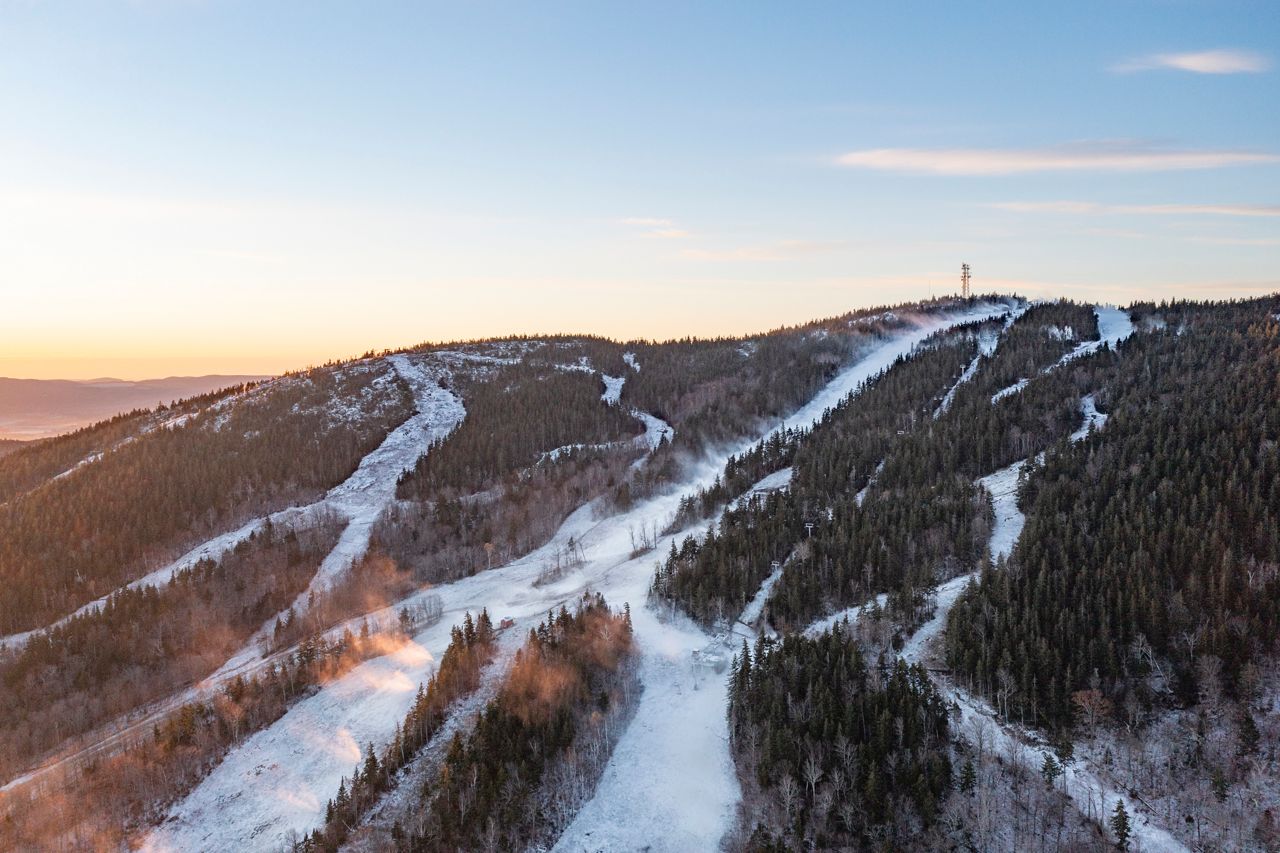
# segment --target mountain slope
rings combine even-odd
[[[455,831],[477,846],[538,842],[564,851],[729,849],[1079,849],[1111,844],[1117,808],[1142,849],[1269,849],[1268,809],[1280,795],[1271,761],[1280,733],[1264,711],[1280,697],[1269,613],[1278,417],[1276,301],[1115,308],[992,298],[879,309],[740,340],[646,344],[564,337],[432,345],[269,382],[249,393],[139,414],[0,459],[0,480],[15,518],[84,494],[112,458],[176,433],[186,464],[136,480],[168,494],[201,459],[243,458],[257,491],[238,516],[210,497],[201,521],[156,529],[156,543],[197,540],[189,555],[152,569],[128,559],[88,562],[99,584],[123,588],[98,602],[45,607],[54,631],[13,637],[0,660],[0,732],[12,736],[0,797],[0,844],[20,848],[62,843],[173,849],[434,849]],[[275,436],[356,434],[363,443],[324,489],[304,488],[250,429],[224,429],[270,413]],[[426,718],[417,690],[466,645],[478,617],[495,626],[484,660]],[[636,658],[614,679],[616,623],[561,654],[548,632],[582,609],[625,620]],[[49,547],[65,547],[115,516],[99,510],[46,515]],[[1147,772],[1172,744],[1199,739],[1167,785]],[[486,755],[509,737],[546,741],[500,769]],[[270,561],[278,536],[310,543],[286,571]],[[77,688],[103,691],[93,713],[70,714]],[[80,637],[130,637],[96,659]],[[527,822],[501,819],[503,802],[544,810]],[[81,804],[73,816],[37,792],[52,787]],[[216,597],[220,606],[180,618],[193,594]],[[268,595],[236,579],[276,575]],[[562,728],[542,729],[535,716],[556,707]],[[32,733],[34,707],[48,708],[47,731]],[[460,786],[450,772],[485,762]],[[114,467],[127,491],[138,468]],[[11,553],[44,556],[32,540]]]

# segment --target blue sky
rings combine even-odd
[[[951,291],[962,260],[972,264],[978,287],[1094,300],[1245,295],[1280,289],[1280,3],[1266,2],[882,3],[536,3],[0,2],[0,375],[77,375],[279,370],[371,348],[482,334],[582,329],[620,337],[745,332],[867,305]]]

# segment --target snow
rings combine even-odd
[[[727,680],[723,677],[697,671],[690,654],[706,645],[705,634],[682,618],[663,625],[648,608],[632,612],[640,642],[650,647],[642,659],[640,675],[645,687],[635,716],[615,748],[593,797],[586,803],[553,849],[562,853],[635,850],[668,851],[715,850],[731,824],[741,794],[727,740]]]
[[[1105,345],[1113,349],[1120,342],[1134,333],[1134,327],[1127,311],[1112,306],[1097,305],[1094,309],[1098,324],[1099,340],[1081,342],[1077,347],[1063,356],[1054,366],[1060,366],[1081,357],[1097,352]]]
[[[625,377],[613,377],[608,375],[602,374],[602,378],[606,389],[602,395],[602,400],[609,405],[615,405],[619,403],[623,387],[625,381]]]
[[[888,341],[873,348],[862,358],[835,378],[808,403],[795,413],[784,420],[773,432],[796,428],[807,428],[818,422],[828,409],[832,408],[871,379],[892,367],[896,359],[911,352],[917,345],[936,332],[952,326],[1003,315],[1010,309],[1004,304],[981,304],[966,312],[946,315],[931,315],[920,318],[915,326],[892,336]]]
[[[979,353],[972,359],[956,382],[949,388],[946,394],[933,413],[933,419],[937,419],[948,410],[959,387],[971,379],[976,372],[983,357],[983,353],[980,348]]]
[[[198,416],[196,412],[190,412],[170,418],[159,425],[160,428],[172,430],[184,426]]]
[[[264,527],[267,519],[257,517],[237,528],[203,542],[169,564],[127,584],[120,589],[137,589],[147,586],[161,586],[169,583],[173,576],[180,571],[192,567],[202,560],[217,559],[251,537],[256,532]],[[17,649],[36,633],[52,630],[69,622],[75,617],[86,615],[101,608],[119,589],[82,606],[72,613],[42,628],[0,637],[0,645]],[[302,523],[316,510],[316,504],[301,508],[287,508],[269,516],[271,523],[280,526],[290,526]]]
[[[322,562],[307,588],[298,595],[292,606],[298,614],[305,611],[310,593],[318,593],[335,580],[339,574],[364,557],[368,549],[373,527],[385,509],[394,501],[398,479],[403,472],[411,468],[433,443],[447,436],[465,418],[465,408],[461,399],[440,384],[444,372],[437,365],[398,354],[387,357],[397,374],[409,385],[415,401],[415,414],[387,435],[379,447],[362,459],[357,469],[347,480],[331,489],[319,503],[348,521],[335,546]],[[222,666],[213,678],[238,670],[260,655],[261,647],[275,624],[272,616],[249,643]]]
[[[627,352],[622,355],[623,360],[633,371],[638,372],[640,371],[640,366],[633,352]]]
[[[1008,557],[1021,533],[1026,520],[1017,503],[1018,479],[1028,460],[1022,460],[977,481],[991,494],[995,517],[990,539],[989,546],[992,561]]]
[[[50,481],[54,481],[64,479],[79,470],[102,459],[106,454],[102,451],[94,451],[76,463],[66,470],[59,473],[50,478]]]
[[[875,484],[885,464],[885,460],[881,460],[877,465],[864,487],[855,494],[855,502],[857,506],[861,507],[866,497],[871,489]]]
[[[733,509],[738,507],[755,495],[761,495],[788,488],[794,471],[790,466],[765,476],[754,484],[744,493],[729,503],[728,508]]]
[[[780,564],[763,582],[752,599],[748,603],[737,620],[744,625],[753,625],[760,617],[773,588],[780,579],[785,569],[785,564]]]
[[[1081,342],[1072,350],[1062,356],[1056,363],[1041,372],[1046,373],[1058,367],[1085,356],[1099,351],[1104,345],[1113,348],[1121,341],[1133,334],[1134,328],[1127,312],[1112,306],[1095,306],[1094,311],[1097,318],[1099,330],[1099,339]],[[1022,391],[1031,380],[1023,377],[1013,384],[996,392],[990,399],[993,404],[1006,397]],[[1056,327],[1049,327],[1050,336],[1060,340],[1074,339],[1074,333],[1071,329],[1071,338],[1066,337],[1065,331]]]
[[[900,655],[910,662],[918,661],[929,643],[940,634],[945,627],[949,611],[964,590],[976,576],[976,572],[954,578],[939,586],[935,594],[935,608],[934,615],[918,629],[904,645]]]
[[[1072,442],[1077,442],[1088,436],[1091,431],[1101,429],[1105,424],[1108,418],[1107,414],[1097,410],[1094,395],[1090,394],[1081,398],[1080,402],[1083,421],[1081,427],[1074,431],[1069,437]]]
[[[465,409],[460,398],[439,384],[444,373],[437,366],[399,354],[388,357],[396,372],[410,387],[415,403],[416,413],[389,433],[378,448],[365,457],[351,476],[326,494],[324,504],[349,520],[336,548],[325,559],[307,591],[300,595],[295,605],[304,609],[308,593],[330,582],[338,573],[363,557],[367,550],[372,527],[385,508],[394,500],[397,482],[401,474],[412,467],[431,444],[447,436],[465,418]]]
[[[866,612],[876,607],[883,609],[886,605],[888,598],[888,593],[880,593],[869,601],[855,607],[847,608],[815,621],[805,628],[804,635],[813,638],[829,631],[845,621],[855,625]]]
[[[644,424],[645,432],[636,439],[637,444],[652,450],[657,448],[664,436],[670,441],[674,435],[674,431],[668,423],[653,415],[633,409],[632,414]]]
[[[991,403],[993,404],[1004,398],[1020,392],[1029,384],[1030,379],[1026,378],[1022,378],[1011,385],[997,391],[991,398]]]
[[[285,716],[238,747],[183,801],[174,806],[167,821],[146,842],[149,849],[182,850],[272,848],[319,825],[325,802],[336,793],[338,780],[355,766],[355,747],[386,743],[411,702],[416,689],[447,646],[450,628],[465,610],[487,608],[495,620],[511,616],[521,634],[554,608],[589,589],[601,591],[615,608],[631,603],[643,688],[634,717],[610,758],[596,792],[566,832],[557,848],[565,851],[637,849],[666,850],[715,849],[732,822],[740,791],[728,747],[725,715],[727,681],[694,664],[692,654],[717,642],[693,623],[679,616],[664,621],[644,603],[657,559],[681,533],[659,538],[655,552],[632,558],[634,529],[662,526],[676,513],[683,491],[706,487],[721,473],[730,453],[740,453],[756,443],[758,437],[710,458],[689,473],[680,488],[636,503],[628,511],[601,518],[594,502],[574,511],[547,545],[511,563],[410,597],[407,604],[426,594],[441,596],[446,618],[417,635],[407,652],[366,662],[294,706]],[[782,428],[812,426],[829,408],[939,328],[1004,312],[1005,306],[991,304],[957,316],[929,316],[916,327],[884,341],[844,371],[801,410],[786,420]],[[582,549],[584,564],[554,583],[534,586],[547,560],[572,538]],[[671,428],[656,417],[639,413],[649,437]],[[370,622],[394,618],[394,607],[370,615]]]
[[[1003,334],[1027,309],[1026,304],[1022,304],[1007,313],[1003,327],[997,332],[985,328],[978,335],[978,352],[959,378],[949,390],[933,413],[933,418],[937,419],[949,409],[960,386],[969,381],[978,369],[983,359],[991,357],[996,351],[999,341]]]
[[[1002,722],[989,704],[945,679],[935,679],[944,697],[959,709],[959,719],[954,729],[973,744],[983,739],[989,749],[1022,765],[1033,773],[1038,772],[1048,746],[1037,743],[1034,734]],[[1085,816],[1104,823],[1118,800],[1123,800],[1132,822],[1136,850],[1165,851],[1186,851],[1186,847],[1166,831],[1154,824],[1132,799],[1111,789],[1084,761],[1078,760],[1067,767],[1063,775],[1062,788]],[[1017,510],[1012,493],[1026,459],[979,481],[994,494],[997,511],[997,520],[989,545],[992,556],[1007,556],[1018,538],[1025,520]],[[900,655],[909,663],[922,662],[935,639],[944,631],[949,610],[977,573],[973,573],[950,580],[937,589],[935,614],[904,645]]]
[[[1142,807],[1131,798],[1113,790],[1081,760],[1076,760],[1066,767],[1059,784],[1083,815],[1105,824],[1118,801],[1123,801],[1130,818],[1132,835],[1131,846],[1136,851],[1157,851],[1167,853],[1189,849],[1161,827],[1152,823]],[[954,729],[973,743],[984,737],[988,749],[1021,764],[1033,773],[1038,773],[1049,746],[1036,744],[1028,734],[1011,725],[1002,724],[989,704],[951,685],[941,684],[941,689],[946,699],[953,701],[959,709],[959,720]]]

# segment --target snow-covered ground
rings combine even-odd
[[[751,486],[745,493],[730,501],[727,508],[732,509],[739,507],[753,496],[763,495],[776,491],[785,489],[789,487],[793,472],[792,467],[787,467],[766,476]]]
[[[886,605],[888,598],[888,593],[880,593],[870,601],[858,606],[847,608],[817,620],[805,628],[804,635],[810,637],[816,637],[832,629],[839,624],[847,621],[854,624],[867,612],[877,607],[883,609]]]
[[[1099,331],[1099,339],[1081,342],[1052,365],[1041,372],[1046,373],[1065,364],[1098,351],[1105,345],[1112,348],[1134,333],[1134,327],[1127,311],[1111,306],[1098,305],[1094,309]],[[1030,378],[1022,378],[1015,383],[996,392],[990,399],[993,404],[1006,397],[1020,392],[1031,382]],[[1074,330],[1069,337],[1062,331],[1050,326],[1050,335],[1060,340],[1074,339]]]
[[[760,617],[773,588],[780,579],[784,570],[784,565],[779,563],[779,566],[767,576],[756,593],[746,606],[737,620],[745,625],[753,625]]]
[[[1030,382],[1030,378],[1021,378],[1013,384],[1001,389],[991,396],[991,401],[993,404],[1004,398],[1021,392]]]
[[[1121,341],[1133,334],[1134,328],[1128,312],[1113,306],[1098,305],[1094,309],[1098,324],[1099,340],[1081,342],[1077,347],[1063,356],[1055,366],[1061,365],[1099,350],[1105,345],[1113,348]]]
[[[740,792],[728,748],[725,716],[726,681],[695,665],[691,652],[707,648],[714,639],[683,617],[664,621],[644,605],[656,560],[674,537],[659,538],[656,552],[632,558],[634,529],[661,526],[674,515],[684,491],[708,486],[722,471],[728,455],[748,449],[758,438],[707,460],[691,472],[679,490],[640,501],[626,512],[600,519],[590,504],[574,512],[548,544],[513,563],[429,590],[444,601],[445,619],[416,636],[408,652],[368,661],[299,703],[281,719],[236,749],[183,801],[174,806],[167,821],[147,840],[149,849],[181,850],[271,848],[320,824],[324,803],[336,793],[338,780],[354,768],[352,744],[385,744],[448,642],[450,626],[466,611],[486,607],[495,620],[511,616],[520,632],[587,588],[601,591],[615,608],[630,602],[641,659],[643,691],[634,718],[611,757],[598,788],[560,842],[562,850],[712,850],[729,827]],[[929,316],[917,327],[881,342],[778,428],[812,426],[826,410],[939,328],[1003,313],[1008,308],[995,303],[952,317]],[[554,583],[534,586],[547,558],[573,538],[583,551],[584,565]],[[657,419],[652,432],[670,428]]]
[[[854,499],[857,506],[861,507],[868,494],[875,484],[885,464],[885,460],[881,460],[877,465],[865,486],[856,493]]]
[[[931,643],[944,630],[949,611],[969,583],[976,577],[976,572],[954,578],[939,586],[935,596],[935,611],[933,616],[911,635],[903,647],[900,654],[911,663],[920,660],[927,644]]]
[[[1059,784],[1081,813],[1105,826],[1118,801],[1123,801],[1130,817],[1132,837],[1130,849],[1140,853],[1183,853],[1189,849],[1159,825],[1152,823],[1144,808],[1130,797],[1112,789],[1083,760],[1076,760],[1066,767]],[[994,710],[985,702],[951,685],[943,684],[941,688],[945,697],[959,708],[959,720],[953,725],[956,731],[972,743],[982,738],[990,751],[1021,764],[1034,774],[1039,772],[1045,756],[1051,749],[1048,744],[1037,742],[1032,734],[1000,722]]]
[[[1024,302],[1009,311],[1005,318],[1005,323],[999,331],[984,329],[978,335],[978,352],[955,383],[948,391],[933,413],[933,418],[937,419],[949,409],[959,388],[973,377],[984,359],[993,355],[1004,332],[1020,317],[1025,313],[1028,307]]]
[[[633,410],[632,414],[644,424],[645,432],[636,439],[637,443],[651,450],[657,448],[665,436],[669,442],[675,433],[667,422],[651,414],[637,410]]]
[[[310,595],[321,591],[366,554],[374,525],[384,510],[394,501],[398,479],[403,472],[411,468],[433,443],[447,436],[465,418],[465,408],[461,399],[440,384],[444,374],[438,365],[402,354],[387,357],[396,372],[409,386],[415,402],[415,413],[387,435],[379,447],[362,459],[357,469],[347,480],[330,490],[318,504],[346,519],[347,523],[335,546],[321,563],[307,588],[298,595],[292,606],[297,613],[304,613]],[[213,680],[244,668],[247,664],[259,658],[275,623],[272,616],[247,644],[212,676]]]
[[[1082,425],[1070,435],[1070,441],[1077,442],[1088,436],[1091,431],[1102,429],[1108,419],[1108,415],[1097,410],[1094,395],[1090,394],[1083,397],[1080,402],[1083,419]]]
[[[214,537],[198,545],[174,561],[127,584],[124,588],[167,585],[175,574],[205,559],[218,559],[270,523],[278,528],[302,526],[314,522],[322,513],[332,512],[349,521],[335,548],[323,562],[307,591],[302,592],[295,605],[299,611],[305,608],[308,592],[332,581],[335,575],[365,554],[374,521],[394,497],[397,479],[434,441],[450,433],[466,414],[460,399],[439,384],[444,372],[433,364],[402,354],[387,357],[394,370],[411,388],[417,412],[389,434],[377,448],[361,460],[355,472],[312,505],[286,508],[262,518],[252,519],[236,529]],[[0,644],[13,648],[25,643],[32,634],[64,624],[71,619],[99,609],[114,592],[86,604],[47,627],[0,638]],[[244,664],[244,657],[259,654],[258,638],[231,662],[236,669]]]
[[[1008,557],[1021,533],[1026,519],[1017,504],[1017,492],[1018,480],[1027,460],[1022,460],[977,481],[991,494],[995,516],[989,546],[992,561]]]
[[[620,400],[623,386],[625,381],[625,377],[615,377],[603,374],[601,374],[605,389],[602,395],[602,400],[609,405],[616,405]]]
[[[1132,849],[1139,851],[1185,851],[1189,849],[1159,825],[1153,823],[1145,807],[1110,786],[1085,758],[1080,757],[1063,770],[1061,787],[1083,815],[1104,825],[1118,801],[1123,801],[1131,820],[1133,837]],[[1035,733],[1002,721],[986,701],[943,679],[938,685],[944,696],[960,710],[956,731],[971,742],[983,741],[996,753],[1017,762],[1033,773],[1038,771],[1050,747]],[[977,481],[992,494],[996,520],[988,543],[992,561],[1010,556],[1027,519],[1017,506],[1017,481],[1028,460],[1023,460]],[[935,615],[913,635],[903,647],[902,656],[910,663],[926,660],[933,642],[942,634],[951,608],[975,574],[955,578],[938,588]],[[1086,434],[1092,425],[1100,426],[1106,416],[1097,412],[1091,395],[1082,400],[1084,426],[1071,435],[1074,441]],[[1103,309],[1098,309],[1103,339],[1112,344],[1133,332],[1112,315],[1103,328]]]

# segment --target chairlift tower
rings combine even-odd
[[[970,266],[966,263],[962,263],[962,270],[961,278],[962,290],[962,295],[966,300],[971,296],[970,288],[970,282],[971,278],[970,273]]]

